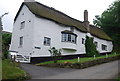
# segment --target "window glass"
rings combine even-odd
[[[107,52],[107,45],[102,44],[102,50],[106,50]]]
[[[50,46],[51,39],[47,37],[44,37],[44,45]]]
[[[21,21],[21,25],[20,29],[23,29],[25,26],[25,21],[23,21],[22,23]]]
[[[76,43],[76,40],[77,36],[72,34],[70,34],[62,33],[62,42],[67,42]]]
[[[98,42],[95,41],[95,46],[98,47]]]
[[[23,37],[24,36],[20,37],[19,44],[20,48],[21,47],[23,46]]]
[[[82,44],[85,44],[85,40],[86,39],[82,38]]]

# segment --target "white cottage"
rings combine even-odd
[[[103,30],[99,28],[89,24],[88,17],[88,13],[86,9],[84,12],[84,21],[82,22],[70,17],[67,15],[59,11],[35,1],[31,2],[25,2],[27,1],[23,2],[16,16],[15,17],[13,27],[12,39],[10,49],[10,51],[18,53],[17,54],[16,61],[25,62],[29,63],[32,62],[39,62],[45,60],[50,60],[50,56],[51,56],[48,50],[51,47],[55,47],[59,49],[62,49],[62,56],[65,58],[69,58],[77,56],[85,55],[85,41],[86,35],[88,35],[94,38],[94,41],[97,47],[97,50],[101,53],[109,53],[112,51],[113,47],[112,40]]]

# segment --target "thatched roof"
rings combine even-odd
[[[84,26],[83,22],[82,22],[70,17],[67,15],[55,9],[42,4],[37,2],[23,2],[14,20],[15,22],[17,17],[18,16],[21,9],[23,5],[26,5],[33,14],[35,14],[35,16],[42,18],[44,18],[55,22],[61,25],[67,26],[74,27],[82,32],[85,32],[86,34],[87,30],[85,26],[84,28]],[[90,33],[95,36],[106,40],[111,40],[111,39],[105,32],[100,29],[96,27],[92,27],[90,24],[91,28],[90,26]]]

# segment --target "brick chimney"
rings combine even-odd
[[[89,33],[89,26],[88,15],[88,11],[86,10],[84,10],[84,25],[86,28]]]

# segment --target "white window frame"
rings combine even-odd
[[[105,51],[107,51],[107,45],[101,44],[101,49]]]
[[[67,42],[76,43],[77,36],[76,36],[72,34],[62,33],[62,42]],[[68,38],[70,35],[70,39]]]
[[[44,42],[42,43],[46,46],[50,46],[51,44],[51,38],[47,37],[44,37]]]
[[[86,39],[82,38],[82,44],[85,44],[85,40]]]
[[[96,47],[97,49],[98,47],[98,42],[96,40],[94,43]]]
[[[23,39],[24,39],[22,35],[19,39],[19,47],[22,47],[23,45]]]
[[[23,29],[25,26],[25,21],[22,21],[21,24],[20,29]]]

